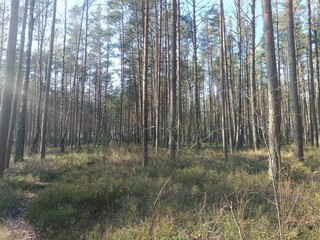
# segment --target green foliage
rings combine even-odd
[[[33,158],[27,159],[22,163],[16,164],[14,168],[10,168],[7,172],[6,176],[5,176],[12,185],[18,185],[15,187],[28,188],[26,181],[30,183],[30,187],[41,188],[41,183],[50,182],[57,178],[60,174],[68,169],[68,165],[63,162],[63,158],[58,156],[51,158],[52,156],[49,155],[47,161],[34,160]],[[24,184],[26,184],[25,186],[21,186]],[[19,184],[22,184],[20,187]]]
[[[79,153],[60,154],[52,153],[47,161],[37,161],[30,159],[24,163],[13,168],[5,175],[0,190],[1,196],[8,196],[0,199],[0,210],[5,211],[12,210],[19,202],[19,192],[30,191],[40,192],[29,207],[27,216],[40,238],[51,239],[197,239],[239,239],[239,230],[235,220],[236,218],[246,239],[270,239],[277,236],[277,214],[274,202],[274,192],[266,174],[267,164],[267,157],[263,151],[253,153],[247,150],[237,153],[227,163],[219,152],[207,149],[200,153],[189,151],[180,152],[176,161],[168,161],[160,148],[160,155],[150,155],[150,165],[143,169],[139,160],[140,149],[135,146],[100,148],[83,147]],[[320,191],[317,177],[316,156],[310,156],[304,163],[292,162],[292,153],[284,150],[283,161],[283,179],[279,193],[285,234],[288,239],[316,239],[320,232]]]
[[[38,198],[32,203],[28,212],[28,219],[34,223],[34,225],[38,231],[52,233],[49,237],[55,238],[55,235],[58,231],[64,234],[69,231],[67,230],[72,228],[78,231],[72,232],[76,236],[86,230],[86,226],[90,225],[90,221],[94,219],[98,220],[104,217],[111,216],[119,209],[123,194],[122,189],[117,182],[109,182],[107,181],[103,183],[98,179],[98,183],[86,181],[86,179],[77,178],[75,182],[67,184],[60,182],[49,187],[39,194]]]
[[[207,179],[207,176],[204,169],[200,166],[196,166],[194,167],[179,169],[178,168],[174,175],[174,180],[179,183],[181,183],[188,186],[198,185],[202,185]]]
[[[311,170],[310,172],[310,168],[306,166],[306,165],[301,162],[295,162],[291,164],[289,168],[290,168],[290,176],[292,180],[297,181],[301,181],[308,180],[308,176],[310,176]]]
[[[5,214],[6,212],[10,212],[14,210],[19,203],[21,196],[20,194],[11,187],[4,183],[1,183],[0,181],[0,216]],[[0,220],[1,222],[1,218]]]
[[[26,174],[28,175],[24,175],[8,176],[7,179],[8,184],[14,188],[22,189],[23,190],[32,189],[36,189],[43,188],[44,186],[44,184],[40,181],[40,177],[39,176],[35,176],[31,174]]]

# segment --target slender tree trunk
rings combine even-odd
[[[87,75],[87,52],[88,38],[88,34],[89,14],[89,0],[85,0],[86,12],[85,29],[85,33],[84,52],[84,62],[82,68],[81,87],[81,92],[80,109],[79,122],[79,126],[77,142],[77,146],[78,150],[80,150],[81,144],[81,134],[83,130],[82,129],[82,124],[84,108],[84,104],[85,82]]]
[[[316,61],[316,65],[317,81],[318,91],[317,100],[318,106],[317,113],[318,111],[318,116],[320,116],[320,72],[319,55],[319,51],[318,47],[319,47],[318,43],[319,39],[318,38],[318,34],[317,30],[314,30],[315,46]]]
[[[169,155],[171,160],[175,159],[176,150],[177,144],[177,98],[176,90],[177,86],[177,1],[175,0],[171,0],[172,25],[171,26],[171,74],[170,103],[170,127],[169,150]]]
[[[144,19],[144,32],[143,37],[144,39],[143,44],[144,42],[143,53],[143,104],[142,113],[143,111],[142,117],[143,115],[142,134],[143,134],[142,139],[143,162],[144,167],[148,165],[148,48],[149,20],[149,0],[145,0]]]
[[[123,111],[124,105],[124,76],[124,59],[124,13],[124,3],[125,2],[121,1],[121,13],[122,17],[121,19],[121,23],[120,30],[121,28],[120,35],[120,45],[121,43],[120,52],[120,63],[121,67],[120,84],[120,109],[119,130],[119,136],[120,144],[122,144],[123,140],[123,119],[124,115]]]
[[[5,74],[5,78],[3,88],[1,105],[0,124],[0,177],[5,170],[6,164],[6,149],[9,133],[10,118],[11,114],[12,102],[14,86],[14,80],[15,58],[16,54],[17,34],[18,24],[19,4],[19,0],[12,0],[11,5],[11,14],[8,43],[6,58]]]
[[[2,10],[1,20],[2,20],[1,26],[1,30],[0,47],[0,73],[2,77],[3,65],[2,67],[2,62],[4,46],[4,42],[5,28],[5,22],[6,22],[5,20],[6,16],[5,18],[6,10],[6,1],[3,1]]]
[[[43,66],[43,53],[44,33],[44,29],[41,34],[40,41],[38,48],[39,55],[37,63],[37,73],[35,87],[36,99],[34,102],[34,109],[36,109],[35,113],[33,137],[32,139],[31,150],[32,153],[36,153],[38,150],[38,144],[40,136],[41,130],[41,112],[42,100],[43,90],[42,92],[43,86],[43,70],[42,72]],[[40,32],[39,29],[38,32]]]
[[[182,100],[182,74],[181,49],[181,30],[180,11],[180,0],[177,0],[177,22],[178,26],[177,31],[178,31],[177,42],[177,51],[178,57],[177,55],[178,60],[177,67],[177,71],[178,91],[178,107],[177,126],[177,148],[180,149],[182,144],[182,132],[183,123]]]
[[[162,91],[162,120],[160,120],[162,123],[162,133],[163,145],[168,148],[168,104],[169,98],[167,97],[169,94],[168,90],[169,88],[170,71],[169,50],[169,12],[168,7],[169,5],[167,0],[164,1],[165,11],[164,9],[165,13],[164,34],[164,50],[162,50],[166,53],[164,54],[165,72],[165,78],[162,85],[164,89]]]
[[[307,0],[308,12],[308,33],[307,37],[308,47],[308,62],[309,66],[310,86],[310,115],[311,139],[311,145],[316,147],[318,148],[319,147],[318,136],[318,131],[317,120],[315,104],[315,95],[314,84],[315,86],[314,79],[313,64],[312,43],[311,34],[312,36],[311,30],[312,26],[311,19],[311,7],[310,0]]]
[[[228,157],[228,138],[227,134],[226,105],[226,96],[225,87],[226,79],[225,58],[225,32],[224,27],[225,29],[224,14],[223,2],[224,1],[220,0],[220,66],[221,96],[221,100],[222,116],[221,120],[222,136],[223,150],[224,158],[227,159]]]
[[[62,74],[61,81],[61,93],[60,112],[60,148],[61,152],[64,152],[65,150],[65,139],[64,128],[65,122],[64,124],[65,118],[65,112],[66,114],[64,107],[65,109],[65,66],[66,48],[66,44],[67,24],[67,0],[65,0],[64,3],[64,25],[63,44],[62,63],[62,69],[61,76]]]
[[[276,34],[276,47],[277,65],[278,81],[278,83],[280,87],[281,73],[281,53],[280,55],[281,50],[280,43],[280,39],[279,20],[279,0],[276,0],[275,4],[276,14],[276,22],[275,20],[276,26],[275,32]],[[279,89],[279,92],[281,98],[281,89]],[[280,100],[281,102],[281,99]]]
[[[136,30],[137,48],[138,58],[137,60],[138,70],[136,74],[137,77],[136,82],[136,106],[137,130],[136,128],[137,134],[137,141],[138,143],[142,142],[142,137],[143,133],[141,132],[142,130],[142,123],[143,119],[142,118],[143,109],[142,83],[141,79],[143,79],[142,66],[141,62],[143,61],[142,53],[141,48],[141,36],[139,28],[138,4],[137,0],[135,0],[135,4],[136,8],[135,7]]]
[[[212,91],[213,87],[213,67],[214,69],[213,62],[213,51],[209,51],[208,61],[209,77],[209,127],[210,141],[210,145],[211,147],[214,142],[214,135],[215,137],[214,128],[214,124],[218,125],[214,120],[214,107],[213,109],[214,103],[214,92]],[[211,47],[210,45],[209,48]]]
[[[201,145],[201,131],[201,125],[200,127],[201,121],[200,117],[201,119],[200,113],[201,111],[199,91],[198,67],[197,54],[197,36],[196,15],[196,7],[195,0],[193,0],[192,9],[193,7],[193,60],[194,70],[193,74],[195,93],[195,118],[196,144],[196,148],[199,152]]]
[[[287,24],[287,31],[288,53],[289,68],[290,86],[290,106],[291,110],[292,122],[294,145],[294,155],[295,159],[303,161],[303,152],[302,129],[302,124],[301,113],[299,104],[297,82],[296,58],[295,40],[294,33],[294,24],[293,11],[292,0],[287,0],[286,10]]]
[[[281,110],[280,106],[281,104],[279,90],[279,84],[277,72],[276,57],[275,52],[274,35],[273,24],[272,19],[271,0],[262,0],[262,12],[264,27],[264,33],[265,55],[267,72],[268,90],[268,112],[269,116],[268,121],[268,140],[269,162],[269,168],[268,173],[273,186],[274,192],[274,196],[276,204],[277,214],[279,233],[279,238],[280,240],[284,239],[283,231],[282,216],[282,209],[280,205],[279,194],[281,175],[280,177],[281,163],[280,145],[281,131]]]
[[[46,151],[46,147],[47,127],[48,118],[49,98],[50,84],[53,60],[54,42],[55,32],[56,12],[57,4],[57,0],[54,0],[53,11],[52,23],[51,28],[50,49],[49,54],[49,58],[47,70],[46,80],[45,97],[44,102],[44,106],[42,118],[41,137],[41,153],[40,157],[41,159],[45,159]]]
[[[280,139],[281,133],[280,129],[281,123],[280,103],[279,88],[276,61],[274,39],[273,25],[272,21],[271,0],[262,0],[263,13],[264,31],[265,56],[266,60],[268,83],[268,98],[269,120],[268,134],[269,162],[269,174],[272,179],[278,180],[280,167]]]
[[[16,124],[16,118],[19,100],[20,93],[22,82],[22,68],[24,56],[25,35],[27,19],[28,11],[29,0],[25,0],[24,9],[24,13],[22,27],[20,38],[20,42],[19,59],[17,69],[17,74],[15,87],[14,96],[12,104],[12,107],[10,121],[9,134],[6,149],[6,155],[5,159],[6,163],[6,168],[9,168],[10,157],[12,148],[14,135],[14,131]]]
[[[43,101],[43,80],[46,76],[47,68],[47,63],[43,68],[44,62],[43,64],[44,55],[44,51],[45,39],[48,17],[48,5],[43,1],[38,7],[41,14],[39,17],[38,36],[39,34],[38,45],[38,49],[37,70],[36,85],[35,83],[36,100],[32,99],[32,100],[37,107],[34,115],[34,119],[32,118],[34,122],[33,127],[34,125],[34,131],[30,131],[32,133],[31,153],[35,153],[38,152],[39,143],[41,131],[41,117]],[[45,70],[42,69],[45,68]]]
[[[257,96],[256,85],[256,81],[255,60],[256,62],[255,55],[255,26],[255,6],[256,0],[252,0],[251,5],[251,50],[250,48],[251,54],[251,61],[250,82],[250,89],[251,97],[250,95],[251,107],[251,119],[252,131],[253,145],[255,152],[259,147],[258,128],[257,123],[258,125],[257,118]]]
[[[24,153],[25,133],[26,127],[26,122],[28,102],[29,83],[31,66],[31,56],[33,36],[34,20],[34,15],[33,17],[34,12],[35,0],[31,0],[30,3],[29,13],[28,32],[28,39],[26,57],[26,68],[25,77],[23,85],[23,89],[21,99],[21,106],[19,116],[17,135],[17,139],[15,147],[15,151],[14,158],[15,162],[24,160],[23,159]]]
[[[78,65],[80,50],[82,33],[83,29],[82,27],[83,23],[85,7],[85,3],[82,8],[81,14],[81,18],[79,28],[79,32],[76,47],[77,47],[75,59],[74,64],[72,84],[72,87],[69,88],[73,90],[70,90],[70,97],[71,98],[68,111],[68,114],[71,114],[70,119],[70,135],[69,140],[71,147],[72,148],[76,146],[78,142],[77,140],[78,134],[77,136],[78,128],[78,122],[77,120],[79,116],[78,110],[79,106],[78,102],[79,98],[79,81],[78,77],[79,69],[79,63]],[[68,122],[68,118],[66,122]],[[71,81],[70,84],[71,85]]]
[[[237,20],[238,40],[238,56],[239,66],[237,94],[238,110],[236,114],[236,118],[238,119],[237,124],[238,126],[236,134],[236,142],[237,148],[242,148],[243,144],[243,124],[244,126],[243,118],[244,114],[243,107],[242,91],[243,74],[242,45],[242,31],[241,10],[242,12],[241,4],[241,0],[237,0],[236,9],[237,7]]]
[[[159,123],[160,119],[160,93],[161,61],[161,56],[162,58],[161,50],[161,46],[162,22],[162,1],[156,1],[156,10],[155,8],[156,14],[156,38],[155,42],[156,42],[155,46],[156,50],[155,59],[155,83],[154,90],[155,88],[154,97],[155,119],[155,150],[156,154],[158,152],[160,133],[160,127]],[[159,2],[159,7],[158,5]]]
[[[59,109],[58,96],[57,82],[58,80],[58,71],[57,67],[56,67],[54,71],[54,111],[53,124],[52,122],[53,128],[53,133],[51,130],[51,136],[49,137],[53,138],[53,147],[56,148],[57,148],[58,144],[58,135],[59,137],[58,131],[58,127],[59,111],[56,109]],[[54,62],[55,60],[55,66],[57,66],[57,57],[58,59],[57,53],[55,56]]]

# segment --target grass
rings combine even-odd
[[[78,152],[59,153],[52,150],[45,161],[33,160],[32,156],[23,163],[15,166],[8,171],[0,182],[0,197],[0,213],[7,214],[14,210],[24,193],[30,191],[36,192],[37,196],[29,206],[27,216],[40,238],[51,239],[239,239],[239,228],[246,239],[278,239],[277,215],[272,187],[267,179],[267,157],[265,151],[253,152],[249,150],[240,151],[225,162],[220,151],[205,149],[199,154],[187,149],[179,153],[176,161],[166,160],[166,152],[162,149],[157,155],[150,153],[150,165],[143,170],[141,166],[139,146],[125,146],[105,149],[88,147]],[[310,148],[306,153],[306,161],[302,163],[292,162],[292,153],[288,150],[283,150],[283,177],[280,187],[282,221],[286,239],[316,239],[320,234],[320,217],[319,154]],[[0,239],[8,239],[8,232],[0,221]]]

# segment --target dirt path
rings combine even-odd
[[[10,231],[10,239],[19,240],[26,240],[37,239],[36,235],[32,227],[26,219],[27,210],[31,201],[36,197],[36,192],[32,192],[26,191],[24,197],[21,202],[20,206],[16,209],[16,211],[9,216],[5,217],[4,222],[4,227]]]

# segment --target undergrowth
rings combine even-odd
[[[156,155],[151,153],[149,166],[143,169],[141,165],[139,146],[128,146],[107,149],[83,148],[80,153],[70,152],[66,154],[58,154],[53,151],[44,162],[30,159],[8,171],[1,181],[0,196],[7,196],[0,199],[0,212],[11,211],[19,201],[21,191],[39,191],[38,195],[29,207],[27,217],[41,239],[239,239],[240,230],[246,239],[274,239],[278,237],[277,216],[272,187],[268,181],[267,172],[267,157],[264,151],[253,152],[249,150],[239,151],[226,162],[220,152],[208,149],[198,153],[186,150],[179,152],[175,161],[166,160],[166,151],[162,150]],[[292,162],[292,153],[284,151],[283,158],[282,180],[280,188],[282,219],[286,239],[316,239],[320,234],[320,212],[319,159],[316,153],[309,150],[304,163]],[[6,234],[0,223],[0,240],[2,232]]]

